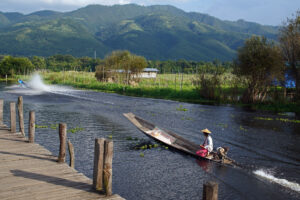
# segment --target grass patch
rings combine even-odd
[[[94,72],[84,72],[66,71],[62,72],[40,72],[45,82],[49,84],[55,84],[71,86],[76,88],[111,93],[117,93],[122,95],[173,100],[183,102],[201,104],[209,105],[232,104],[244,107],[249,107],[254,110],[272,111],[277,113],[288,112],[293,112],[300,113],[300,104],[287,102],[271,102],[260,104],[253,104],[249,105],[240,103],[236,97],[242,95],[245,89],[241,86],[233,87],[231,74],[225,73],[224,76],[224,81],[222,78],[222,83],[220,91],[217,92],[215,100],[209,100],[202,97],[196,84],[197,76],[192,74],[184,74],[182,84],[177,80],[181,80],[181,75],[179,76],[175,74],[158,74],[157,79],[142,79],[140,83],[136,86],[132,86],[119,83],[114,83],[100,82],[96,80]],[[16,76],[13,80],[22,79],[27,80],[29,76]],[[179,111],[187,111],[187,109],[182,107],[176,108]]]

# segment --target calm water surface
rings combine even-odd
[[[95,138],[112,136],[114,143],[113,176],[113,191],[130,200],[187,199],[201,199],[203,183],[210,180],[217,181],[219,185],[219,199],[253,199],[257,200],[300,199],[300,124],[281,119],[295,120],[297,118],[292,114],[275,114],[245,111],[239,108],[224,106],[210,106],[190,104],[171,101],[132,97],[87,91],[81,91],[70,88],[54,86],[43,88],[31,89],[23,88],[13,85],[0,84],[0,98],[5,99],[5,120],[8,125],[8,102],[17,100],[18,96],[22,95],[24,99],[25,121],[25,130],[27,130],[28,114],[29,110],[36,110],[36,124],[48,126],[48,128],[36,128],[36,141],[51,151],[54,155],[58,155],[58,131],[55,125],[62,122],[67,123],[69,129],[78,127],[85,129],[74,133],[69,132],[68,137],[74,145],[76,158],[75,165],[77,170],[92,178],[94,142]],[[143,134],[122,115],[122,113],[131,112],[163,128],[169,129],[190,140],[200,144],[204,139],[199,130],[207,128],[213,132],[214,147],[226,146],[230,148],[229,155],[242,165],[242,169],[223,166],[205,161],[201,161],[182,153],[173,150],[160,147],[146,150],[135,150],[131,147],[143,141],[156,143]],[[139,139],[135,141],[127,140],[128,136]],[[179,107],[186,108],[186,111],[180,111]],[[140,153],[144,153],[144,157],[140,157]]]

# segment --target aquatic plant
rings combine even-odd
[[[182,117],[181,120],[194,120],[192,118],[188,117]]]
[[[133,137],[129,136],[125,138],[127,139],[125,140],[134,141],[138,141],[140,139]]]
[[[184,106],[181,105],[175,109],[178,111],[187,111],[188,109],[182,107]]]
[[[228,126],[229,125],[224,123],[220,123],[216,125],[223,128],[227,128]]]
[[[253,118],[259,120],[263,120],[272,121],[273,119],[274,118],[270,118],[258,117]]]
[[[48,126],[46,125],[39,125],[35,124],[35,128],[48,128]]]
[[[60,126],[57,124],[54,124],[50,125],[50,127],[51,129],[55,130]]]
[[[287,113],[277,113],[277,115],[285,116],[289,116],[288,115]]]
[[[140,154],[140,157],[144,157],[144,153],[142,151]]]
[[[286,122],[296,123],[300,123],[300,120],[295,120],[284,118],[276,118],[276,120]]]
[[[240,130],[245,131],[247,131],[246,127],[245,129],[241,124],[240,126]]]
[[[85,130],[84,129],[84,128],[75,127],[77,128],[68,129],[68,132],[75,133],[81,131]]]
[[[111,139],[114,137],[112,135],[108,135],[108,138]]]
[[[285,118],[274,118],[276,119],[272,118],[266,118],[260,117],[256,117],[253,119],[262,120],[270,121],[275,120],[285,122],[296,123],[300,123],[300,120],[291,119]]]

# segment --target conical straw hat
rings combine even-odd
[[[202,130],[201,131],[201,132],[211,134],[211,133],[207,128]]]

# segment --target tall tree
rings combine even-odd
[[[37,70],[41,70],[46,68],[46,63],[45,58],[36,56],[33,56],[31,59],[32,64],[34,65]]]
[[[138,75],[143,69],[147,67],[147,62],[145,58],[141,56],[139,56],[132,54],[128,51],[113,51],[110,55],[105,58],[103,64],[97,66],[95,75],[98,80],[103,80],[107,82],[108,78],[113,78],[117,79],[122,78],[123,82],[129,85],[129,81],[133,79],[138,80],[139,80],[139,76]]]
[[[32,72],[34,70],[34,66],[28,58],[22,57],[15,57],[7,56],[1,61],[0,66],[0,72],[1,76],[9,75],[7,76],[9,76],[17,74],[23,74]]]
[[[291,70],[296,83],[296,100],[300,102],[300,11],[298,11],[295,16],[295,18],[289,19],[287,19],[287,21],[281,29],[279,39],[281,46],[282,51],[284,58]]]
[[[235,67],[234,72],[239,76],[245,77],[246,83],[248,87],[243,96],[243,102],[247,103],[260,102],[264,101],[269,90],[271,86],[275,79],[282,79],[284,76],[284,65],[280,50],[280,48],[273,43],[267,41],[265,37],[252,36],[250,39],[246,40],[244,46],[238,50],[238,57],[235,63]]]

